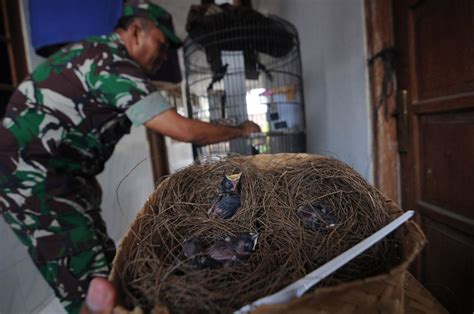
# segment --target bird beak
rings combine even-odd
[[[254,244],[252,250],[253,251],[255,250],[257,243],[257,242],[259,235],[258,233],[254,233],[256,234],[251,234],[251,238]]]
[[[242,173],[236,173],[238,174],[226,175],[227,179],[233,182],[238,182],[240,180]]]

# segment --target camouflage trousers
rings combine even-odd
[[[12,199],[11,187],[8,195],[0,193],[2,213],[6,221],[23,244],[27,246],[29,254],[44,278],[53,289],[56,295],[68,313],[79,313],[80,309],[85,298],[90,280],[96,276],[107,277],[111,268],[111,264],[115,254],[115,244],[107,235],[105,224],[101,217],[99,208],[100,196],[97,191],[98,185],[95,180],[91,181],[75,178],[66,180],[59,185],[53,184],[58,188],[46,189],[42,192],[37,191],[20,202],[5,202]]]

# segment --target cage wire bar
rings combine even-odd
[[[207,122],[237,125],[249,119],[261,126],[262,132],[245,139],[241,138],[215,144],[202,146],[193,145],[194,160],[216,156],[227,156],[230,152],[245,155],[253,155],[263,153],[306,152],[306,144],[303,89],[298,33],[291,23],[275,16],[266,16],[265,20],[238,22],[231,25],[223,18],[213,19],[211,31],[190,33],[184,42],[183,52],[185,64],[187,105],[189,117]]]

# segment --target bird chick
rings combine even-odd
[[[227,219],[233,216],[241,206],[241,203],[239,190],[240,186],[239,185],[242,173],[236,173],[238,174],[225,175],[221,182],[221,185],[216,194],[212,199],[212,205],[207,214],[212,217],[217,217]]]
[[[219,262],[225,266],[229,266],[244,261],[255,249],[257,242],[258,234],[254,234],[242,234],[235,237],[227,237],[223,240],[218,241],[208,249],[207,254],[213,259]]]
[[[240,195],[236,194],[223,194],[216,198],[217,200],[208,211],[208,215],[212,217],[216,217],[220,218],[227,219],[233,216],[241,206],[241,202]]]
[[[183,250],[184,256],[191,260],[189,261],[193,267],[198,269],[211,268],[215,268],[221,265],[220,263],[210,258],[206,253],[202,244],[201,240],[197,239],[190,239],[185,242],[183,246]]]
[[[300,206],[296,211],[298,217],[302,220],[305,227],[316,231],[322,229],[328,229],[332,228],[336,226],[338,222],[336,217],[331,213],[333,212],[331,209],[320,204],[313,204],[308,206]]]
[[[234,193],[239,193],[239,185],[242,173],[236,173],[238,174],[226,175],[225,175],[221,183],[221,193],[227,193],[225,194]]]
[[[216,242],[207,250],[208,255],[213,259],[223,264],[229,263],[235,261],[237,258],[237,254],[233,246],[232,240],[229,236],[224,239]]]
[[[200,239],[189,239],[184,243],[183,247],[183,251],[184,255],[188,258],[192,258],[200,254],[204,253],[203,245]]]
[[[257,243],[259,234],[257,233],[250,233],[246,234],[241,234],[236,237],[233,241],[234,243],[234,247],[236,252],[241,255],[244,254],[249,254],[255,250]]]

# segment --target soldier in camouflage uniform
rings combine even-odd
[[[95,176],[100,173],[119,139],[129,131],[132,124],[143,124],[163,134],[182,140],[205,144],[227,140],[259,131],[259,127],[248,121],[236,128],[209,124],[181,117],[170,106],[147,77],[146,72],[155,70],[162,61],[167,45],[178,47],[181,42],[168,27],[170,18],[168,13],[155,4],[145,4],[124,7],[124,14],[115,33],[105,36],[93,37],[61,49],[38,67],[20,84],[10,100],[0,131],[0,208],[6,221],[28,250],[29,254],[68,312],[77,314],[84,299],[89,282],[95,276],[108,276],[115,251],[114,243],[108,236],[100,212],[101,193]]]

